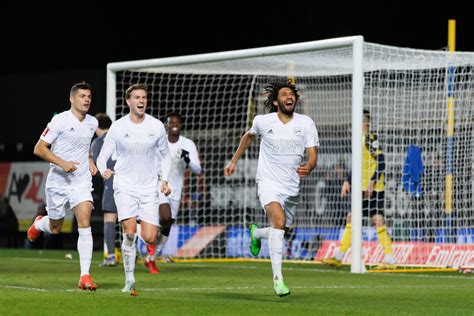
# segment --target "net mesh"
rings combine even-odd
[[[123,94],[131,84],[144,83],[149,87],[149,114],[163,120],[167,112],[176,111],[184,117],[183,135],[192,139],[196,144],[202,160],[203,174],[199,176],[187,175],[180,211],[175,227],[176,245],[164,249],[171,255],[177,255],[202,228],[219,226],[226,227],[209,242],[201,241],[202,248],[190,255],[181,253],[183,257],[194,256],[218,258],[250,257],[247,227],[251,222],[266,227],[268,223],[257,197],[255,179],[258,154],[258,139],[238,162],[236,174],[229,178],[223,177],[223,169],[237,147],[241,136],[248,130],[255,115],[264,114],[264,86],[273,81],[295,79],[301,97],[296,111],[310,116],[315,122],[321,142],[317,168],[302,183],[295,224],[287,235],[284,254],[287,258],[309,260],[330,256],[338,246],[345,223],[346,214],[350,211],[350,198],[340,198],[341,185],[351,165],[351,120],[353,47],[347,46],[268,56],[124,70],[116,73],[117,119],[129,112]],[[440,266],[466,264],[461,257],[474,251],[470,248],[462,248],[474,241],[473,186],[473,123],[474,113],[473,82],[474,54],[419,50],[364,43],[364,108],[371,112],[371,130],[377,134],[385,156],[385,215],[386,225],[392,237],[395,263],[406,266]],[[421,175],[421,192],[413,194],[404,189],[402,180],[409,145],[416,145],[421,149],[424,171]],[[369,220],[363,219],[363,256],[366,264],[378,264],[384,261],[383,250],[377,243],[377,234]],[[444,248],[462,253],[452,258],[435,251]],[[454,119],[450,125],[447,104],[451,97],[454,108]],[[263,242],[260,257],[269,257],[267,245]],[[445,185],[450,176],[454,185]],[[350,254],[343,260],[350,261]]]

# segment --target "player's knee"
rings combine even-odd
[[[274,220],[273,224],[273,228],[278,229],[284,230],[285,228],[285,218],[279,218],[275,220]]]
[[[146,234],[148,235],[142,235],[141,237],[146,243],[151,244],[155,242],[155,238],[156,238],[155,236],[151,234]]]
[[[125,233],[127,234],[123,234],[123,241],[124,245],[129,246],[127,247],[132,247],[134,243],[135,239],[135,234],[131,234]]]
[[[155,239],[153,238],[144,238],[144,241],[148,244],[153,244],[155,241]]]

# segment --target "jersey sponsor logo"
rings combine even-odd
[[[43,137],[46,136],[49,131],[49,127],[46,127],[42,134]]]
[[[271,129],[270,129],[267,134],[273,134],[273,130]]]
[[[300,155],[302,149],[301,145],[301,141],[297,139],[269,139],[268,142],[269,147],[269,151],[274,154],[291,154]]]
[[[130,137],[128,133],[127,132],[124,136],[124,138],[129,138]]]

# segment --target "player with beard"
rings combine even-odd
[[[271,114],[259,115],[254,118],[252,127],[243,136],[238,147],[231,160],[224,169],[225,176],[230,176],[235,172],[237,161],[251,144],[257,134],[261,139],[256,179],[259,198],[271,226],[259,229],[255,223],[249,226],[251,240],[250,251],[254,257],[260,253],[261,239],[268,239],[273,274],[274,288],[277,295],[282,297],[290,294],[290,290],[283,281],[282,270],[282,252],[284,237],[292,223],[299,198],[300,180],[308,176],[315,167],[317,162],[317,148],[319,144],[317,129],[312,119],[305,115],[294,113],[299,97],[295,85],[290,82],[286,83],[273,83],[265,87],[268,96],[264,106]],[[307,162],[303,162],[305,151],[308,158]]]

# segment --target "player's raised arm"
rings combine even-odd
[[[224,169],[224,175],[227,176],[231,176],[235,171],[237,162],[240,158],[241,156],[252,143],[255,138],[255,134],[251,133],[249,129],[242,137],[239,145],[231,160]]]

